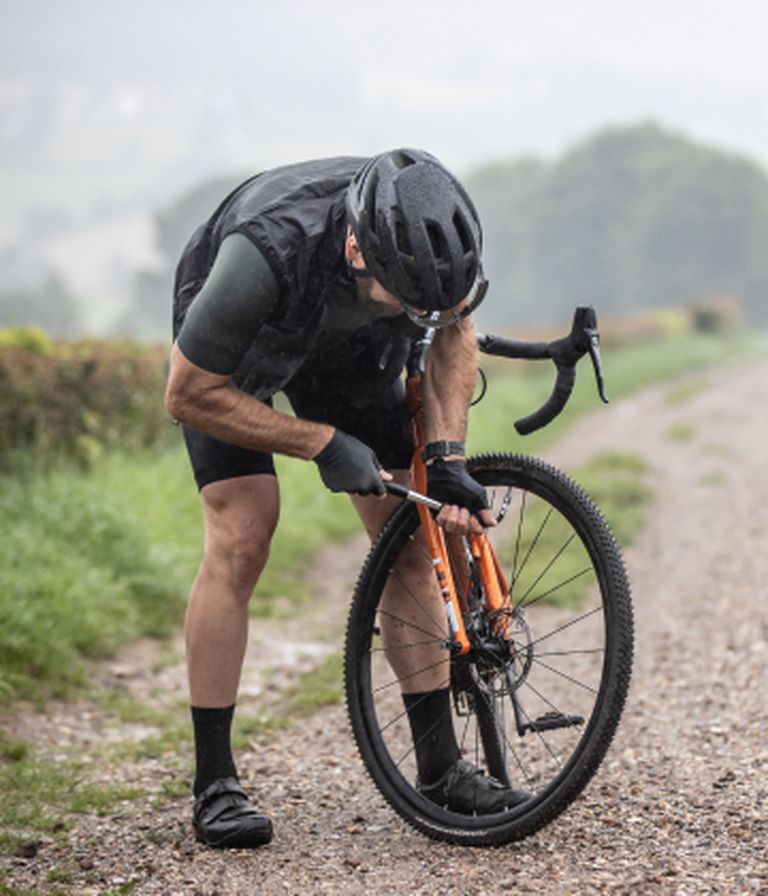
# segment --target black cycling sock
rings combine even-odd
[[[419,777],[420,781],[426,784],[434,783],[438,779],[461,757],[456,739],[452,720],[449,687],[433,691],[401,695],[408,715],[414,743]]]
[[[194,731],[196,766],[194,786],[194,795],[197,796],[218,778],[237,776],[231,749],[230,734],[235,705],[223,708],[211,708],[191,707]]]

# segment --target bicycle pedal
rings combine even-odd
[[[581,716],[568,715],[554,711],[550,711],[536,719],[525,723],[521,727],[523,735],[527,731],[537,732],[546,731],[575,726],[583,723],[585,719]]]

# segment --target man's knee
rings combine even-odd
[[[249,596],[268,559],[272,532],[266,529],[259,530],[252,527],[246,532],[228,531],[209,534],[206,539],[203,563],[209,573],[216,576],[218,580],[227,582],[234,590],[247,592]]]
[[[271,541],[278,520],[278,501],[276,484],[272,477],[251,477],[243,480],[233,490],[230,482],[220,484],[220,489],[206,489],[204,496],[206,515],[205,546],[203,564],[206,571],[227,583],[237,591],[249,596],[268,558]]]

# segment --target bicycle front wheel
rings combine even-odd
[[[356,587],[348,623],[345,650],[345,686],[351,727],[367,770],[386,800],[407,822],[431,837],[467,845],[497,845],[530,835],[557,817],[582,791],[600,765],[618,725],[628,689],[632,662],[633,632],[630,592],[619,550],[603,517],[586,494],[563,474],[536,459],[513,455],[492,455],[469,460],[470,472],[485,488],[498,525],[488,532],[509,586],[509,605],[490,614],[485,608],[481,580],[465,541],[451,536],[447,543],[471,650],[462,657],[454,654],[414,505],[405,504],[397,510],[373,546]],[[419,792],[415,750],[401,693],[449,687],[453,729],[463,758],[508,786],[529,792],[529,800],[516,808],[488,815],[458,813],[429,801]]]

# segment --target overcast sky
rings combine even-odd
[[[483,161],[529,153],[554,155],[606,125],[650,119],[724,148],[738,150],[768,164],[768,5],[761,2],[694,0],[504,2],[500,0],[405,0],[342,2],[335,0],[220,0],[204,3],[186,0],[0,0],[0,175],[10,178],[9,204],[102,191],[119,200],[129,191],[144,203],[167,196],[217,170],[253,170],[290,160],[335,153],[371,153],[392,145],[423,145],[460,172]]]

